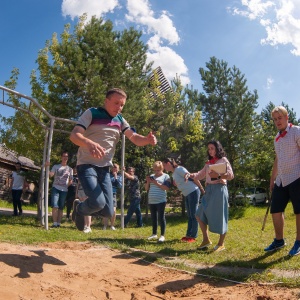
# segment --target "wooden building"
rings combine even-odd
[[[15,163],[20,162],[22,166],[20,170],[26,171],[31,170],[35,171],[39,171],[40,167],[36,166],[32,160],[22,156],[18,156],[18,154],[13,151],[9,149],[4,145],[0,143],[0,199],[5,200],[11,200],[11,194],[9,190],[9,183],[11,178],[12,171],[15,171]],[[23,196],[24,200],[30,197],[33,192],[35,188],[33,184],[29,182],[28,190]]]

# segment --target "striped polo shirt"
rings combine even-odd
[[[91,155],[87,148],[83,147],[79,147],[77,155],[77,165],[86,164],[90,164],[101,167],[108,166],[112,166],[112,160],[114,156],[116,145],[120,138],[121,133],[128,129],[130,127],[126,120],[119,114],[114,117],[110,116],[107,111],[103,108],[90,108],[83,113],[79,119],[76,125],[85,128],[84,137],[85,137],[97,143],[102,147],[106,149],[105,155],[100,158],[96,158]]]

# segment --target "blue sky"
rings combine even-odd
[[[66,23],[74,24],[84,12],[113,21],[116,31],[132,26],[143,32],[143,41],[149,45],[148,59],[154,61],[154,66],[161,66],[166,76],[171,79],[179,75],[183,83],[191,85],[202,92],[202,83],[199,71],[213,55],[227,62],[229,66],[235,65],[245,76],[250,91],[258,90],[258,113],[271,101],[277,106],[283,101],[296,111],[297,117],[300,118],[300,103],[299,99],[300,73],[300,0],[191,0],[26,0],[11,0],[1,2],[0,35],[0,85],[4,85],[5,80],[9,79],[13,67],[19,68],[20,72],[17,91],[30,96],[31,91],[29,81],[30,72],[35,68],[38,51],[44,47],[46,40],[51,39],[53,33],[61,34]],[[14,110],[2,105],[0,109],[0,114],[7,116],[14,114]]]

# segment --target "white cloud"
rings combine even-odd
[[[144,32],[151,36],[147,43],[148,47],[147,59],[148,63],[152,61],[154,62],[153,67],[161,67],[165,75],[169,80],[173,80],[176,76],[180,77],[181,81],[183,85],[189,84],[190,80],[188,76],[188,69],[184,62],[183,58],[168,46],[163,45],[165,44],[175,45],[180,42],[180,38],[171,18],[171,16],[167,11],[163,11],[156,17],[157,14],[152,10],[148,0],[128,0],[127,3],[128,14],[126,14],[126,19],[130,22],[137,24],[143,28]]]
[[[169,80],[173,80],[176,76],[180,77],[182,85],[190,84],[190,80],[188,76],[188,69],[185,64],[183,59],[173,50],[170,47],[162,46],[160,40],[158,36],[154,36],[149,39],[148,43],[149,51],[147,57],[148,63],[152,61],[154,62],[153,68],[160,66],[161,67],[165,75]]]
[[[238,14],[246,17],[252,20],[258,19],[261,25],[266,29],[267,37],[261,40],[261,44],[268,44],[272,46],[284,45],[291,44],[293,48],[290,53],[300,57],[300,0],[275,0],[271,1],[255,0],[241,0],[241,3],[244,9],[234,8],[230,9],[233,14]]]
[[[175,27],[174,26],[172,21],[169,15],[166,11],[163,11],[159,17],[155,18],[153,10],[152,11],[148,0],[128,0],[127,3],[128,14],[125,15],[128,21],[147,27],[146,32],[149,34],[153,34],[157,35],[161,38],[167,40],[171,44],[178,44],[180,38]]]
[[[69,0],[63,0],[62,7],[62,14],[65,16],[69,16],[73,19],[87,13],[89,18],[94,15],[98,17],[103,17],[107,13],[112,12],[121,6],[119,3],[127,2],[126,6],[127,12],[124,19],[128,22],[134,23],[136,27],[140,30],[142,29],[146,35],[150,36],[148,43],[149,49],[147,56],[148,62],[154,61],[154,67],[161,66],[166,77],[171,80],[178,76],[180,77],[182,84],[189,84],[190,80],[188,76],[188,70],[182,57],[180,56],[172,49],[167,45],[176,45],[180,42],[180,38],[176,28],[173,23],[171,16],[167,11],[162,11],[159,13],[154,12],[151,7],[149,0]],[[118,25],[123,24],[123,20],[114,20]]]
[[[241,4],[247,8],[245,9],[240,9],[236,7],[232,8],[229,8],[233,14],[240,15],[241,15],[248,18],[252,20],[263,16],[267,13],[268,9],[274,6],[274,2],[270,1],[258,0],[241,0]]]
[[[271,89],[272,86],[274,82],[274,79],[272,77],[268,77],[270,78],[267,78],[267,82],[266,89],[269,89],[267,90]]]
[[[94,16],[100,17],[109,12],[112,12],[117,6],[118,8],[118,0],[63,0],[62,7],[62,12],[63,16],[70,16],[72,20],[77,17],[82,16],[85,12],[90,17],[96,15]]]

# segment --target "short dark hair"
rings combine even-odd
[[[22,166],[22,165],[19,161],[14,164],[18,165]]]
[[[106,98],[110,98],[110,96],[116,93],[127,98],[127,96],[124,90],[123,90],[119,88],[113,88],[109,90],[108,90],[106,94]]]

